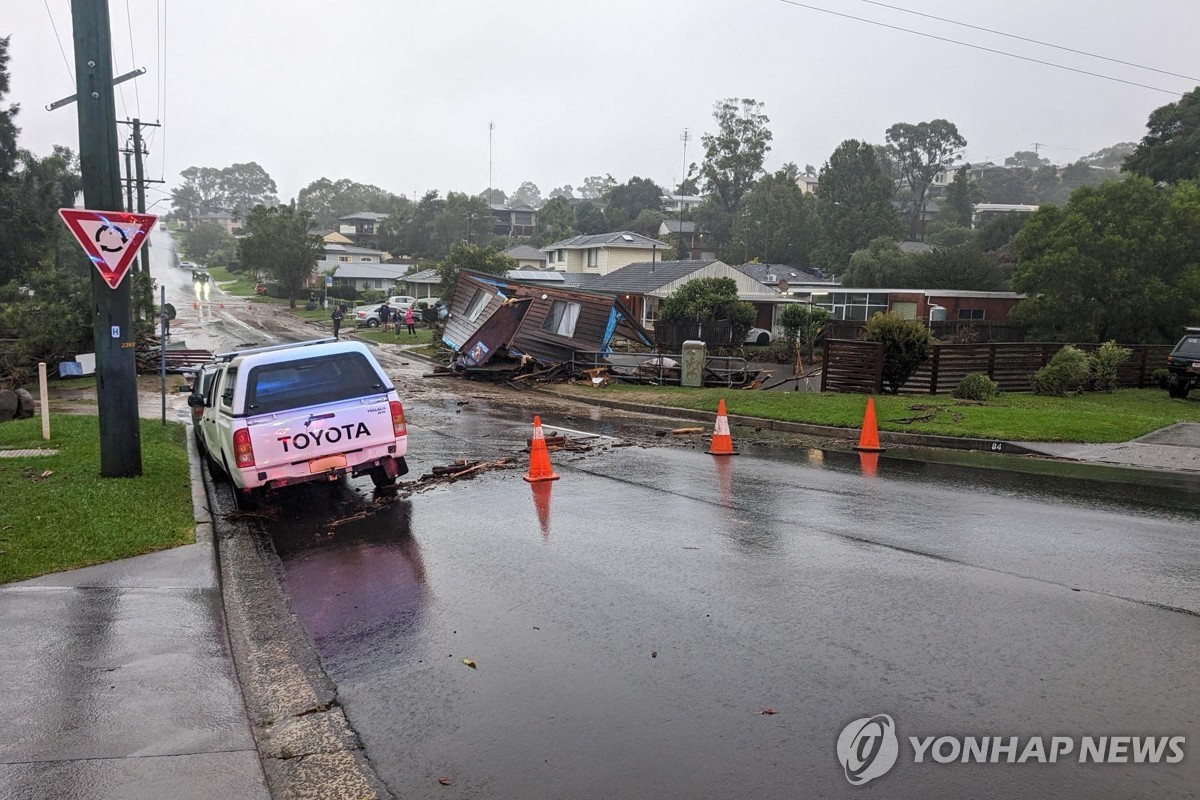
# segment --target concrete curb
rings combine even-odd
[[[349,724],[337,699],[337,688],[325,672],[314,648],[283,592],[282,565],[268,536],[252,523],[228,520],[218,516],[211,517],[228,637],[250,725],[271,796],[280,800],[304,799],[389,800],[393,797],[367,760],[362,743]],[[227,483],[217,487],[204,469],[201,474],[203,488],[214,509],[218,493],[231,491]]]
[[[203,461],[200,455],[193,431],[189,427],[185,432],[190,474],[192,498],[196,528],[196,544],[213,544],[214,536],[213,519],[211,513],[203,475]]]

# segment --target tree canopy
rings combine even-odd
[[[1123,167],[1125,171],[1144,176],[1156,182],[1173,182],[1190,179],[1200,179],[1200,87],[1196,87],[1177,102],[1160,107],[1150,114],[1147,126],[1148,131],[1136,148],[1125,160]]]
[[[659,212],[662,208],[663,189],[651,179],[634,176],[626,182],[610,187],[605,196],[607,203],[605,214],[611,230],[619,230],[627,227],[630,221],[637,219],[644,209]]]
[[[243,219],[255,205],[273,206],[278,204],[276,184],[264,168],[254,161],[221,168],[191,166],[180,172],[183,182],[172,191],[172,201],[175,217],[192,224],[201,214],[225,211]]]
[[[755,312],[752,304],[738,300],[737,282],[730,278],[719,278],[712,277],[692,279],[682,284],[661,304],[659,318],[665,321],[684,321],[699,322],[729,320],[732,326],[734,342],[741,342],[754,321]]]
[[[1195,245],[1200,239],[1200,185],[1191,180],[1160,188],[1147,178],[1135,177],[1077,190],[1063,208],[1045,206],[1030,216],[1012,242],[1019,260],[1013,279],[1015,289],[1028,295],[1012,312],[1013,317],[1029,323],[1032,335],[1050,340],[1092,342],[1114,340],[1125,343],[1174,342],[1182,326],[1200,320],[1200,266]]]
[[[895,237],[902,229],[900,218],[892,204],[896,184],[882,169],[875,147],[868,143],[851,139],[841,143],[821,169],[816,193],[818,198],[819,242],[812,256],[817,265],[829,272],[840,274],[847,268],[851,254],[880,236]]]
[[[729,257],[740,263],[756,259],[766,263],[783,263],[798,267],[807,267],[811,262],[811,254],[816,245],[818,233],[818,224],[815,198],[801,190],[788,170],[782,169],[760,180],[743,199],[738,213],[735,218],[726,251]]]
[[[268,207],[260,205],[253,208],[246,217],[242,235],[238,242],[238,252],[243,268],[255,273],[260,272],[272,277],[287,294],[292,309],[313,273],[316,261],[325,247],[320,237],[308,233],[310,221],[308,213],[289,206]]]
[[[321,228],[336,228],[340,217],[360,212],[391,213],[398,204],[410,202],[405,198],[399,197],[374,185],[359,183],[345,178],[334,181],[323,177],[310,183],[299,191],[295,202],[299,209],[309,212],[315,225]]]
[[[772,134],[768,127],[769,119],[763,112],[764,104],[749,98],[728,98],[715,103],[713,117],[717,124],[717,133],[704,133],[701,140],[705,153],[700,172],[706,192],[712,196],[717,206],[728,214],[735,213],[743,196],[762,172],[764,160],[770,149]]]
[[[512,260],[490,247],[469,245],[460,243],[451,247],[446,257],[435,265],[441,279],[441,288],[442,296],[447,298],[454,285],[456,274],[461,268],[496,275],[502,275],[514,266]]]
[[[909,212],[909,224],[910,238],[917,239],[918,223],[925,209],[925,200],[928,189],[935,177],[961,158],[960,153],[967,143],[953,123],[943,119],[935,119],[931,121],[914,124],[898,122],[887,129],[886,136],[889,152],[912,194]]]

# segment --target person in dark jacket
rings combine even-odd
[[[388,301],[384,301],[378,311],[381,329],[386,331],[390,320],[392,319],[393,310]]]
[[[342,322],[345,316],[345,306],[341,304],[336,305],[331,315],[334,337],[339,338],[339,333]]]

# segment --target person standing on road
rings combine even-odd
[[[405,316],[404,317],[408,332],[411,335],[415,335],[414,318],[413,306],[409,305],[405,312]]]
[[[345,315],[345,308],[344,304],[336,304],[334,310],[331,315],[334,337],[339,338],[339,331]]]

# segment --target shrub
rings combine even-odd
[[[934,340],[921,322],[901,317],[893,313],[876,313],[867,324],[863,338],[869,341],[883,342],[883,380],[892,393],[896,394],[928,357]]]
[[[959,383],[953,392],[955,398],[971,400],[984,401],[994,397],[998,392],[998,384],[987,376],[981,373],[972,373],[965,376]]]
[[[1091,375],[1091,358],[1085,353],[1070,345],[1066,345],[1055,354],[1047,365],[1038,370],[1033,376],[1033,390],[1035,394],[1062,396],[1070,392],[1080,392],[1087,384]]]
[[[1151,374],[1152,381],[1160,388],[1167,388],[1170,374],[1169,370],[1165,368],[1156,368]]]
[[[779,319],[783,332],[783,340],[787,350],[786,357],[780,361],[794,362],[798,351],[800,355],[811,355],[814,341],[829,317],[828,310],[818,307],[810,307],[798,304],[788,304],[781,313]]]
[[[1110,391],[1118,386],[1118,367],[1130,357],[1132,350],[1118,345],[1115,341],[1107,341],[1092,356],[1092,387],[1097,390]]]

